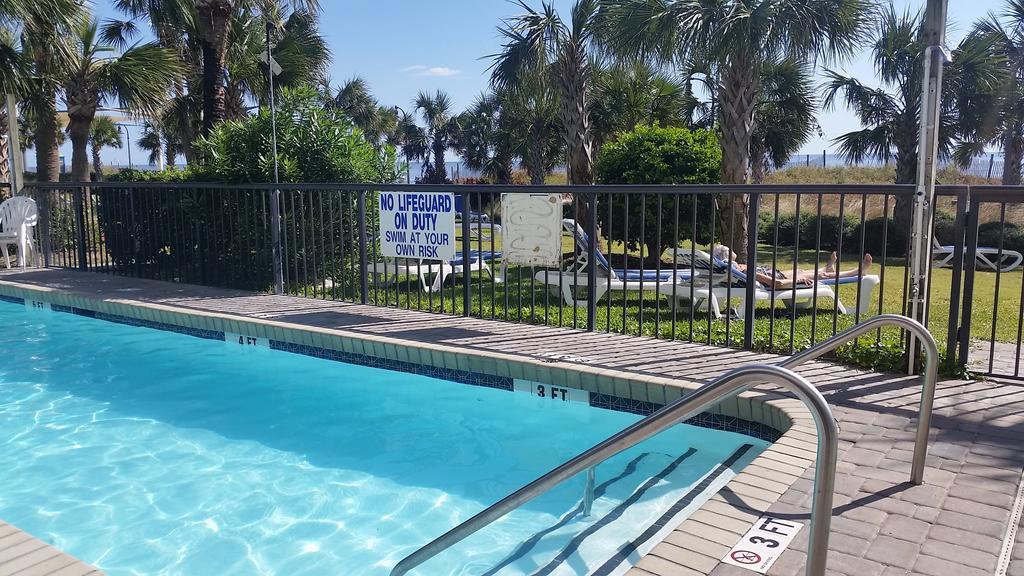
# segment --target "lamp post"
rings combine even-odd
[[[128,166],[129,170],[133,170],[133,166],[131,156],[131,151],[130,134],[128,129],[126,126],[119,124],[118,128],[124,131],[126,139],[126,146],[128,157]]]
[[[270,209],[272,253],[272,268],[274,279],[274,294],[284,294],[283,257],[281,235],[281,212],[280,189],[275,187],[270,193]],[[272,50],[274,46],[271,42],[271,34],[273,30],[273,23],[268,19],[265,25],[265,37],[266,51],[264,55],[267,66],[268,92],[268,100],[271,117],[271,129],[272,151],[274,166],[274,183],[279,185],[279,164],[276,131],[276,109],[274,89],[274,76],[281,72],[281,68],[273,57]]]
[[[407,184],[411,184],[411,179],[410,166],[411,162],[407,145],[405,148],[405,154],[407,163],[406,166],[407,180]],[[401,112],[402,116],[406,118],[409,116],[400,106],[396,105],[394,107],[396,113]]]

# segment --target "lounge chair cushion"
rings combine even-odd
[[[470,257],[470,262],[485,261],[491,261],[499,259],[503,256],[501,252],[481,251],[472,250],[469,255]],[[461,265],[463,262],[463,253],[457,250],[455,258],[450,262],[455,265]]]

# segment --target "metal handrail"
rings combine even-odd
[[[391,571],[391,576],[401,576],[524,504],[579,473],[588,470],[615,455],[664,430],[756,385],[767,383],[777,384],[790,391],[809,407],[817,429],[818,441],[806,576],[824,576],[827,556],[838,447],[838,428],[826,401],[819,391],[804,378],[781,366],[769,365],[751,365],[735,369],[671,403],[557,467],[450,530],[400,561]]]
[[[925,361],[921,397],[910,481],[916,485],[922,485],[929,438],[930,424],[937,381],[938,357],[937,344],[931,333],[919,322],[908,317],[894,314],[885,314],[872,317],[814,346],[785,359],[776,365],[792,369],[810,360],[816,359],[857,338],[882,326],[898,326],[914,334],[921,342],[925,350]]]

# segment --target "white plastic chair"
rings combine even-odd
[[[978,246],[976,250],[976,266],[1004,273],[1014,271],[1024,260],[1024,255],[1017,251],[1005,249],[1001,251],[997,248]],[[951,245],[940,245],[933,235],[933,255],[935,267],[952,267],[955,254],[955,247]]]
[[[9,246],[17,246],[20,264],[23,269],[27,266],[30,254],[38,255],[30,229],[36,225],[38,218],[37,205],[33,199],[23,196],[15,196],[0,204],[0,251],[4,256],[7,268],[11,269],[11,262],[8,249]]]

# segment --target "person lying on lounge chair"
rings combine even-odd
[[[762,266],[756,267],[755,274],[757,281],[774,289],[786,289],[795,287],[809,287],[814,285],[816,281],[848,277],[856,277],[862,273],[866,273],[873,261],[871,254],[865,254],[862,261],[862,269],[855,268],[843,271],[837,271],[838,253],[833,252],[826,267],[815,276],[815,272],[797,269],[795,277],[791,277],[793,273]],[[712,252],[713,257],[723,262],[731,262],[737,269],[745,274],[747,273],[747,266],[735,262],[736,254],[727,246],[719,244],[714,246]]]

